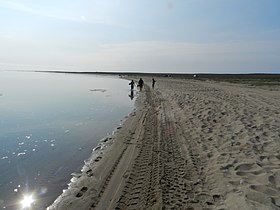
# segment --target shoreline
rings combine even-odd
[[[87,187],[83,187],[80,189],[82,185],[94,185],[93,193],[93,197],[100,197],[100,195],[103,191],[106,186],[106,184],[111,177],[111,175],[115,169],[127,148],[128,138],[133,135],[133,131],[131,131],[131,126],[136,131],[139,120],[144,116],[142,112],[144,100],[142,94],[136,98],[135,107],[129,115],[124,117],[120,126],[115,128],[111,134],[101,139],[97,147],[93,148],[93,151],[90,157],[86,160],[84,165],[82,167],[81,173],[72,173],[71,175],[73,176],[67,190],[66,188],[61,195],[54,201],[52,205],[46,209],[62,209],[70,203],[67,202],[73,203],[72,199],[73,200],[82,196],[84,191],[88,191]],[[81,208],[81,203],[77,203],[79,204],[73,206],[73,209],[77,208]],[[87,202],[86,205],[85,209],[88,208]],[[126,130],[129,129],[129,132]]]
[[[146,85],[144,90],[137,99],[136,108],[106,144],[100,154],[94,157],[83,166],[83,173],[75,175],[75,181],[70,184],[70,189],[66,190],[48,209],[158,209],[170,209],[276,209],[280,207],[279,195],[280,191],[280,155],[279,146],[280,126],[279,122],[280,116],[278,109],[280,101],[279,86],[271,88],[252,87],[245,84],[236,84],[220,82],[188,80],[169,78],[155,78],[157,82],[155,90]],[[144,81],[149,84],[151,77],[144,77]]]

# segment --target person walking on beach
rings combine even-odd
[[[144,84],[144,82],[141,77],[138,82],[138,85],[140,89],[141,92]]]
[[[128,84],[131,86],[131,90],[135,89],[134,88],[135,83],[134,82],[132,79],[131,82]]]
[[[154,89],[155,82],[156,82],[154,78],[152,78],[152,88]]]

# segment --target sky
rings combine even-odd
[[[280,73],[280,0],[274,0],[78,0],[0,0],[0,70],[14,69],[33,70],[58,70],[81,71],[144,72],[197,73]]]

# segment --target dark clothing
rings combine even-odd
[[[152,87],[153,89],[156,81],[155,81],[153,77],[152,82]]]
[[[138,80],[138,85],[140,89],[140,92],[142,90],[144,83],[144,82],[141,77],[139,81]]]
[[[131,90],[135,89],[134,88],[134,86],[135,84],[133,80],[128,84],[131,86]]]

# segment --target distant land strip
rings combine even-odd
[[[186,79],[209,80],[222,81],[238,83],[239,82],[254,82],[258,81],[259,82],[255,85],[260,85],[269,83],[269,84],[273,83],[273,85],[280,85],[280,74],[271,73],[273,74],[265,73],[240,74],[220,74],[212,73],[214,74],[208,73],[155,73],[133,72],[84,72],[62,71],[36,71],[34,72],[53,73],[76,74],[99,75],[114,75],[124,77],[168,77]]]

